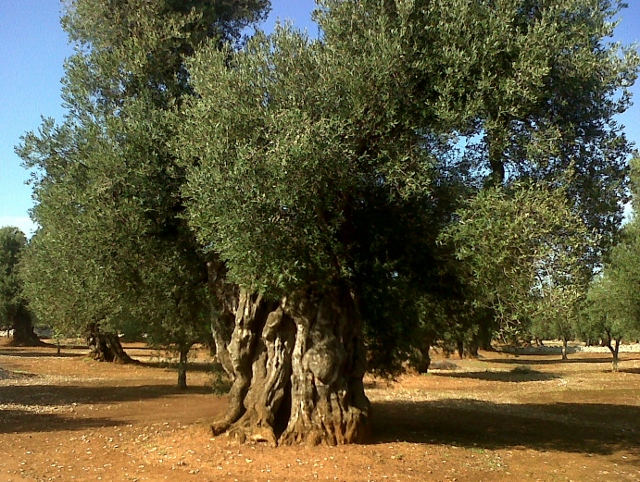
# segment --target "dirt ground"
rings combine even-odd
[[[176,389],[176,373],[157,352],[140,345],[126,345],[127,352],[144,363],[134,366],[103,364],[86,359],[84,348],[64,348],[59,356],[54,348],[10,348],[0,343],[0,482],[28,481],[304,481],[311,480],[362,481],[640,481],[640,354],[623,354],[620,373],[609,373],[610,359],[602,354],[575,354],[565,363],[556,356],[518,356],[484,352],[479,360],[450,359],[427,375],[406,375],[390,384],[383,380],[367,379],[367,392],[373,407],[372,437],[368,444],[337,447],[289,447],[273,448],[258,444],[240,446],[225,436],[211,438],[208,424],[225,410],[226,398],[212,394],[212,378],[203,352],[192,364],[187,392]]]

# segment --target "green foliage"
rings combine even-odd
[[[579,217],[571,212],[563,192],[536,185],[517,185],[508,188],[486,188],[457,212],[458,220],[442,233],[440,242],[453,244],[463,279],[467,279],[475,305],[493,310],[498,318],[500,330],[511,338],[520,337],[527,328],[527,322],[534,319],[547,324],[563,331],[568,318],[572,318],[590,277],[584,260],[595,239]]]
[[[20,266],[19,265],[22,254],[27,244],[27,240],[24,234],[17,228],[8,226],[0,228],[0,329],[4,330],[13,328],[15,322],[20,318],[30,316],[19,275]]]
[[[343,65],[342,54],[289,29],[282,29],[270,38],[259,36],[252,39],[244,51],[234,56],[232,68],[227,67],[227,53],[211,49],[201,51],[190,66],[198,98],[187,111],[181,153],[189,170],[188,182],[183,191],[189,199],[189,216],[202,244],[221,254],[229,269],[230,278],[241,285],[280,295],[313,283],[322,288],[353,275],[350,263],[354,218],[367,208],[372,197],[403,198],[425,196],[433,157],[411,123],[401,120],[403,114],[399,110],[395,120],[393,103],[402,97],[409,86],[398,85],[381,64],[393,69],[394,59],[382,49],[377,58],[352,58],[349,66]],[[399,175],[401,168],[412,179]]]
[[[25,285],[34,308],[45,321],[64,333],[81,333],[89,323],[99,322],[103,330],[119,331],[129,335],[146,334],[151,342],[187,344],[207,337],[211,301],[206,287],[206,261],[185,222],[179,216],[184,209],[179,191],[185,173],[176,165],[170,143],[175,134],[173,109],[192,93],[184,62],[206,38],[238,41],[244,27],[264,17],[268,1],[250,0],[235,3],[198,1],[178,2],[172,0],[112,2],[76,0],[68,6],[62,23],[77,47],[76,54],[67,60],[63,94],[69,112],[62,126],[46,120],[38,133],[28,133],[18,151],[28,168],[35,169],[33,184],[37,203],[32,216],[40,226],[25,260]]]
[[[497,8],[491,3],[455,2],[364,2],[324,1],[316,15],[324,36],[317,42],[285,27],[270,37],[258,35],[229,63],[229,53],[210,48],[200,51],[189,66],[199,97],[187,106],[179,151],[187,171],[188,216],[201,244],[225,260],[232,281],[277,297],[310,286],[321,290],[339,282],[349,282],[361,296],[371,347],[383,358],[393,355],[375,347],[400,346],[418,330],[438,337],[478,330],[472,327],[491,310],[501,321],[502,328],[517,331],[537,317],[545,306],[562,307],[562,315],[547,313],[556,328],[564,317],[572,318],[592,267],[620,220],[618,203],[623,197],[628,144],[612,116],[628,105],[627,87],[634,81],[638,62],[635,53],[606,43],[618,5],[569,1],[552,8],[540,2],[505,1]],[[434,246],[441,229],[446,226],[457,258],[447,246]],[[454,152],[460,134],[471,144],[460,156]],[[496,184],[495,175],[508,189],[477,189]],[[444,298],[447,309],[429,309]],[[514,187],[515,179],[522,179],[527,188]],[[466,207],[451,215],[468,196]]]
[[[592,282],[583,311],[584,322],[581,328],[581,336],[586,339],[603,339],[611,345],[612,340],[637,339],[640,335],[640,297],[637,289],[640,282],[640,226],[637,212],[640,193],[638,181],[640,166],[637,158],[631,161],[631,179],[632,201],[634,209],[634,217],[622,230],[617,243],[614,247],[602,273]]]
[[[640,297],[637,292],[640,281],[640,233],[637,218],[634,218],[623,230],[618,243],[613,249],[610,261],[605,267],[603,272],[594,282],[590,288],[584,311],[585,322],[582,332],[583,337],[589,339],[603,339],[607,340],[636,339],[640,336]],[[638,194],[634,191],[634,198]]]
[[[316,18],[324,34],[315,41],[287,26],[240,43],[242,28],[264,17],[267,1],[211,2],[75,0],[63,20],[79,51],[68,62],[63,96],[71,112],[61,127],[46,120],[39,133],[27,135],[19,151],[27,167],[36,169],[34,218],[41,226],[25,259],[25,287],[39,316],[74,329],[98,320],[110,329],[147,333],[182,345],[202,331],[211,302],[205,288],[207,259],[223,261],[228,282],[278,299],[300,291],[312,295],[347,286],[360,303],[373,365],[382,369],[398,366],[421,340],[472,338],[498,327],[516,337],[530,324],[550,333],[572,325],[588,279],[619,227],[626,186],[626,158],[631,148],[613,117],[626,108],[639,63],[636,51],[606,42],[622,3],[603,0],[503,0],[499,2],[406,0],[320,0]]]

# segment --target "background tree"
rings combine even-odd
[[[492,311],[498,320],[497,327],[506,340],[525,339],[530,329],[528,321],[541,318],[549,321],[547,331],[557,331],[567,341],[571,335],[571,323],[581,295],[585,293],[590,274],[584,261],[589,249],[594,245],[593,238],[581,219],[571,212],[563,192],[543,185],[515,185],[508,188],[488,188],[483,190],[464,207],[457,212],[459,219],[444,231],[440,238],[442,243],[453,243],[457,259],[472,292],[470,296],[476,305]]]
[[[635,302],[634,297],[618,280],[612,280],[605,275],[595,280],[589,291],[583,312],[583,322],[580,327],[582,337],[591,340],[595,339],[602,340],[612,354],[612,371],[618,371],[619,359],[619,347],[624,338],[632,339],[637,338],[640,331],[638,320],[638,312],[632,309]]]
[[[561,351],[563,360],[567,360],[568,342],[577,338],[581,328],[582,319],[580,315],[580,311],[587,292],[587,282],[569,283],[559,283],[554,280],[545,283],[540,289],[542,295],[539,301],[539,308],[531,323],[530,332],[533,337],[538,340],[549,339],[559,339],[562,343]]]
[[[34,331],[33,317],[23,291],[23,287],[19,275],[21,257],[27,245],[27,240],[23,232],[17,228],[8,226],[0,228],[0,326],[5,330],[13,330],[11,344],[18,346],[36,346],[42,343]]]
[[[611,246],[622,219],[622,200],[626,200],[627,162],[631,147],[614,116],[628,107],[630,99],[629,87],[637,77],[638,55],[634,47],[622,47],[607,41],[616,25],[613,20],[625,5],[622,1],[600,0],[592,2],[570,0],[550,5],[538,0],[508,0],[495,5],[464,2],[468,15],[477,9],[486,9],[487,20],[477,26],[466,23],[461,33],[452,27],[450,40],[457,50],[464,51],[463,43],[472,42],[475,29],[480,28],[484,39],[498,43],[501,47],[477,52],[462,63],[465,71],[473,73],[479,68],[487,68],[491,75],[482,79],[477,98],[480,114],[475,120],[481,127],[478,147],[470,154],[481,170],[489,173],[487,185],[509,184],[515,179],[542,181],[563,187],[570,207],[600,236],[588,259],[592,267],[598,265],[601,255]]]
[[[37,203],[32,216],[40,227],[26,261],[25,285],[37,313],[50,324],[64,323],[74,333],[88,332],[98,358],[126,360],[116,337],[100,334],[118,332],[134,336],[146,333],[156,342],[176,346],[184,361],[186,347],[202,339],[208,328],[211,307],[206,286],[206,263],[193,236],[179,214],[184,210],[179,190],[184,173],[176,166],[170,145],[175,131],[166,114],[191,93],[184,62],[206,38],[215,38],[217,42],[239,42],[243,28],[263,18],[269,3],[265,0],[233,2],[190,1],[186,2],[129,0],[124,2],[77,0],[68,5],[62,24],[77,47],[76,54],[67,61],[63,96],[69,112],[62,126],[46,120],[38,133],[29,133],[18,150],[28,168],[36,169],[33,184]]]
[[[633,340],[640,337],[640,297],[637,289],[640,282],[640,225],[636,214],[638,210],[640,165],[637,158],[631,161],[631,184],[634,215],[630,222],[624,226],[617,244],[613,248],[609,259],[600,275],[591,286],[585,308],[585,321],[582,336],[588,339],[602,339],[613,355],[612,371],[617,371],[619,358],[619,346],[623,339]]]
[[[612,20],[625,4],[614,1],[583,2],[579,1],[560,2],[552,8],[539,0],[492,3],[461,2],[455,6],[464,18],[479,18],[478,22],[468,21],[462,26],[447,22],[448,16],[436,17],[448,45],[439,56],[450,64],[441,70],[446,73],[450,98],[459,104],[466,94],[465,85],[478,85],[478,90],[469,102],[475,108],[469,128],[460,132],[466,146],[460,165],[468,170],[465,182],[467,197],[489,187],[512,186],[515,181],[542,183],[551,190],[562,188],[569,209],[583,221],[595,235],[580,263],[588,265],[587,271],[597,269],[613,243],[622,219],[622,206],[626,198],[627,160],[631,147],[613,116],[627,108],[630,96],[628,88],[636,79],[638,60],[636,51],[606,42],[616,24]],[[532,319],[524,311],[514,325],[521,332],[526,332],[533,321],[540,327],[541,318]],[[460,307],[477,306],[483,300],[474,300],[473,290],[465,290],[469,302],[456,305]],[[500,48],[485,48],[476,43],[477,35]],[[470,77],[484,69],[492,74],[473,81]],[[477,242],[481,246],[484,240],[468,238],[465,242],[470,248]],[[447,263],[457,270],[449,255]],[[568,295],[566,291],[555,291],[557,295]],[[483,281],[489,285],[494,281],[489,278]],[[548,318],[547,323],[561,318]]]

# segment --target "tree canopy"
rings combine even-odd
[[[12,344],[21,345],[35,345],[41,342],[34,332],[33,321],[33,316],[23,289],[23,285],[20,275],[20,263],[28,242],[24,233],[16,227],[7,226],[0,228],[0,328],[4,330],[13,330]]]
[[[568,322],[585,292],[591,275],[586,258],[596,241],[582,220],[570,209],[564,192],[542,185],[523,186],[515,184],[508,190],[501,188],[489,188],[482,191],[457,212],[459,219],[444,230],[440,239],[453,244],[456,258],[460,262],[461,276],[466,279],[475,304],[490,309],[496,316],[496,326],[506,339],[518,340],[531,329],[530,322],[536,319],[535,328],[566,340],[571,338],[573,323]]]
[[[40,226],[26,260],[25,285],[41,318],[68,333],[83,333],[87,326],[98,324],[104,330],[146,336],[149,341],[185,347],[208,338],[210,303],[205,285],[206,266],[194,237],[179,214],[184,210],[179,190],[184,174],[176,164],[170,145],[175,129],[167,120],[167,114],[192,93],[184,63],[205,39],[214,38],[218,42],[239,42],[243,28],[263,18],[269,3],[263,0],[235,2],[233,8],[225,2],[126,1],[114,2],[79,0],[70,3],[61,22],[77,46],[76,54],[67,60],[63,96],[69,112],[62,126],[46,120],[38,133],[29,133],[18,150],[28,168],[36,168],[33,183],[37,203],[32,216]]]
[[[581,327],[581,336],[590,339],[602,339],[613,353],[613,369],[617,370],[619,344],[623,339],[634,340],[640,338],[640,298],[637,287],[640,282],[640,227],[637,214],[639,190],[638,179],[640,172],[639,160],[636,158],[631,161],[631,185],[634,214],[630,222],[624,226],[620,235],[603,270],[592,283],[584,309],[585,321]]]

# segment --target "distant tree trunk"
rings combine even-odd
[[[507,130],[505,119],[499,117],[502,115],[498,111],[490,113],[492,127],[488,128],[486,134],[486,139],[488,146],[488,158],[491,172],[485,184],[486,187],[499,187],[504,184],[505,174],[505,165],[504,161],[505,145],[506,145],[504,132]]]
[[[478,353],[480,341],[480,337],[479,334],[475,334],[466,344],[466,353],[469,358],[474,359],[478,359],[479,355]]]
[[[366,357],[360,316],[352,293],[346,289],[337,289],[333,292],[317,296],[307,293],[297,293],[278,302],[267,301],[260,295],[243,290],[238,292],[237,303],[227,304],[235,309],[234,327],[230,341],[225,348],[228,353],[233,374],[233,384],[229,393],[229,406],[225,417],[212,426],[214,436],[226,432],[241,440],[265,441],[273,445],[288,445],[301,443],[334,445],[361,441],[365,434],[369,412],[369,402],[364,393],[363,378],[366,366]]]
[[[90,349],[89,356],[98,361],[120,363],[124,364],[133,363],[138,363],[137,360],[132,359],[124,350],[116,333],[106,333],[101,331],[98,323],[92,323],[87,327],[86,336],[87,343]]]
[[[188,354],[191,348],[192,344],[182,344],[179,348],[178,376],[178,387],[181,389],[187,389],[187,370]]]
[[[609,333],[607,333],[607,344],[606,342],[608,348],[612,354],[612,372],[618,372],[619,368],[619,349],[621,338],[617,338],[613,339]],[[615,343],[612,345],[612,341]]]
[[[562,340],[562,346],[561,350],[562,356],[562,360],[566,360],[568,359],[567,352],[568,342],[567,338],[563,337]]]
[[[482,350],[487,351],[496,351],[492,345],[491,342],[492,341],[490,336],[488,337],[483,337],[482,340]]]
[[[430,337],[426,337],[419,350],[417,354],[415,365],[415,369],[421,374],[427,374],[431,363],[430,352],[432,341]]]
[[[456,350],[460,359],[463,359],[465,355],[464,344],[464,343],[463,339],[459,339],[457,340],[456,341]]]
[[[474,337],[474,341],[475,340],[478,347],[479,348],[485,351],[496,351],[491,344],[493,336],[493,330],[488,326],[482,323],[479,327],[478,332]]]
[[[8,321],[12,321],[11,326],[13,333],[10,343],[13,346],[40,346],[44,344],[36,334],[34,330],[31,314],[24,309],[19,309]]]

